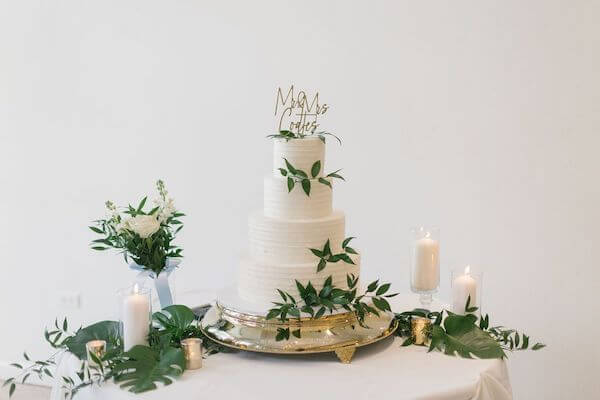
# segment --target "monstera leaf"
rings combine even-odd
[[[107,351],[111,351],[118,346],[119,338],[119,323],[116,321],[102,321],[78,330],[73,337],[68,338],[64,343],[70,352],[77,356],[80,360],[84,360],[87,358],[86,347],[86,342],[93,340],[105,340],[107,343]]]
[[[483,359],[500,358],[506,357],[500,345],[487,333],[475,325],[477,317],[472,314],[462,315],[451,314],[444,321],[444,329],[438,325],[433,325],[431,342],[429,350],[438,349],[448,355],[455,355],[455,353],[464,358],[472,358],[472,356]]]
[[[156,381],[168,386],[173,382],[173,378],[179,376],[185,368],[185,361],[183,353],[181,349],[172,347],[165,349],[160,352],[156,351],[149,347],[137,345],[123,355],[128,358],[128,360],[118,364],[113,368],[113,372],[116,373],[115,380],[117,383],[121,383],[121,388],[128,388],[130,392],[138,393],[156,389]]]
[[[166,307],[161,311],[154,313],[153,319],[165,329],[179,329],[183,330],[189,327],[195,319],[195,313],[189,308],[182,305],[172,305],[167,307]]]

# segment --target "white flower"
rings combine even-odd
[[[119,225],[119,230],[129,230],[137,234],[142,238],[147,238],[152,235],[160,229],[160,224],[156,217],[152,215],[139,215],[127,219]]]
[[[154,199],[154,203],[159,209],[156,213],[159,223],[163,223],[175,213],[176,209],[175,210],[174,199],[170,198],[164,200],[160,198],[156,198],[158,199]]]

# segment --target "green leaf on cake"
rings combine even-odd
[[[139,393],[156,389],[157,387],[157,382],[167,385],[171,384],[174,378],[180,376],[185,368],[185,360],[183,352],[180,348],[171,347],[159,352],[155,351],[151,347],[136,345],[130,351],[123,353],[127,360],[114,366],[112,371],[117,374],[115,377],[115,382],[120,383],[121,388],[127,388],[134,393]]]
[[[288,171],[293,174],[296,174],[297,171],[285,157],[284,160]]]
[[[295,185],[295,184],[294,180],[290,177],[289,178],[288,176],[287,181],[288,192],[291,192],[293,189]]]
[[[348,246],[347,246],[343,249],[347,252],[345,253],[354,254],[358,254],[358,252],[352,248]]]
[[[317,272],[319,272],[323,270],[326,266],[327,262],[325,259],[320,259],[320,260],[317,267]]]
[[[323,255],[323,254],[320,250],[311,248],[309,250],[317,257],[321,258]]]
[[[332,187],[331,183],[327,180],[321,177],[319,177],[318,180],[318,182],[327,186],[330,188],[332,188]]]
[[[311,174],[313,178],[316,178],[319,173],[321,169],[321,162],[322,161],[318,160],[312,165],[311,172]]]
[[[346,237],[342,243],[342,248],[344,248],[345,249],[351,240],[355,239],[355,237],[348,237],[347,239]]]
[[[311,187],[311,183],[309,179],[304,179],[301,181],[302,187],[307,196],[310,196]]]
[[[341,169],[340,169],[328,174],[326,177],[330,177],[340,179],[345,180],[342,176],[337,173],[341,171]]]
[[[295,175],[296,175],[302,178],[308,178],[308,175],[303,171],[298,169],[295,171]]]
[[[288,173],[286,169],[282,168],[278,168],[282,176],[287,176]]]
[[[287,297],[283,291],[279,289],[277,289],[278,292],[285,302],[286,300],[287,302]]]
[[[332,255],[331,250],[330,244],[330,240],[328,239],[325,244],[323,251],[323,254],[326,255]]]
[[[355,264],[353,260],[346,254],[344,253],[342,253],[337,255],[338,258],[349,264]]]

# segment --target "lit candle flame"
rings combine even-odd
[[[139,292],[139,287],[138,283],[135,283],[133,287],[133,292],[134,294],[138,294]]]
[[[465,275],[469,275],[470,273],[470,265],[468,265],[466,266],[464,271]]]
[[[431,235],[430,232],[428,232],[425,234],[425,238],[430,238]]]

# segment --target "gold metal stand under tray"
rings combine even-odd
[[[369,328],[361,327],[358,323],[354,313],[348,312],[334,314],[315,319],[308,318],[294,319],[283,322],[278,319],[266,320],[264,315],[252,314],[233,309],[217,302],[206,314],[202,320],[201,327],[203,333],[213,340],[226,346],[243,350],[268,353],[285,354],[300,354],[330,352],[335,352],[338,358],[344,363],[350,363],[357,347],[364,346],[386,338],[396,330],[397,324],[392,313],[380,313],[380,317],[369,313],[365,318],[364,324]],[[279,329],[289,329],[290,333],[289,339],[275,340]],[[300,338],[291,333],[299,329]]]

